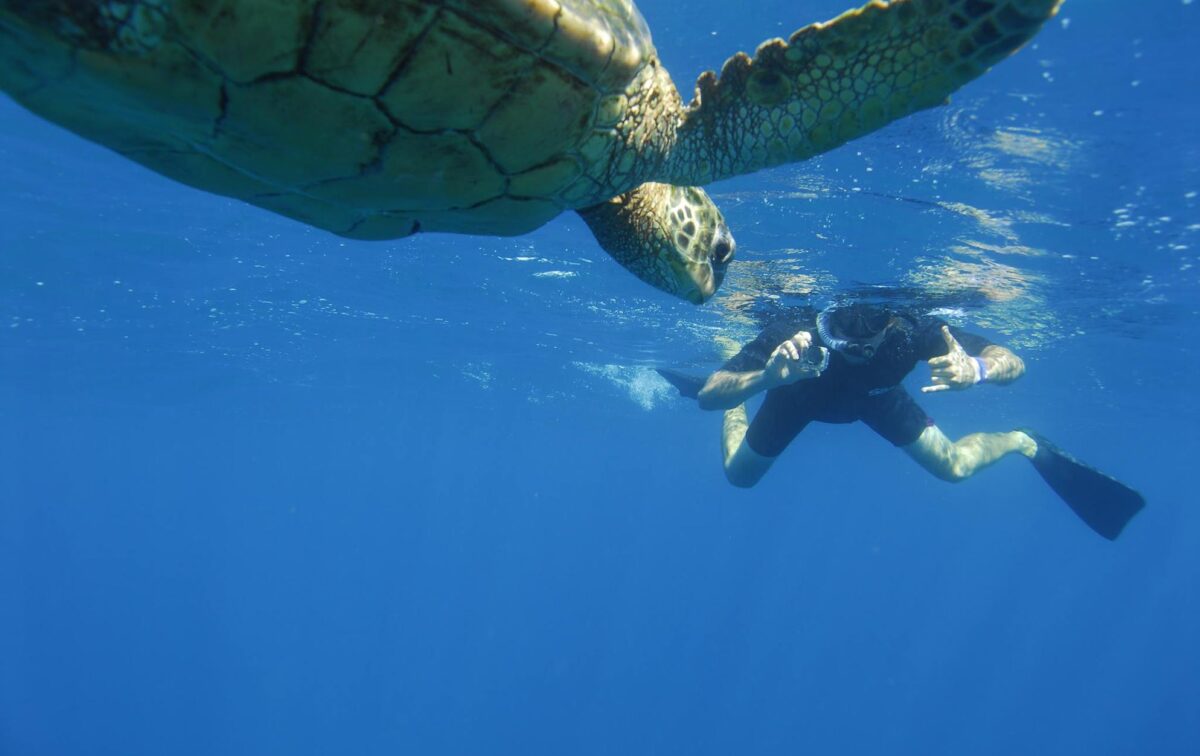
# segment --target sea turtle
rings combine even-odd
[[[753,57],[740,53],[699,78],[693,102],[685,106],[655,52],[646,23],[629,0],[0,0],[0,87],[29,109],[182,183],[236,198],[347,237],[390,240],[423,231],[508,235],[527,233],[567,209],[578,211],[606,251],[642,279],[677,296],[701,303],[717,289],[735,247],[721,214],[699,185],[816,155],[910,113],[933,106],[1029,40],[1062,0],[880,0],[759,46]]]

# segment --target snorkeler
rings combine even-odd
[[[666,369],[658,371],[687,397],[697,399],[702,410],[725,410],[722,438],[725,475],[734,486],[751,487],[759,481],[780,454],[809,422],[842,423],[863,422],[941,480],[962,481],[1013,452],[1029,458],[1040,474],[1088,525],[1105,538],[1114,539],[1145,503],[1140,494],[1067,455],[1038,434],[1025,429],[996,433],[974,433],[952,442],[900,384],[920,360],[929,362],[931,382],[920,390],[925,393],[968,389],[981,383],[1008,384],[1025,374],[1024,362],[1010,350],[931,317],[920,317],[880,306],[853,304],[775,321],[706,380]],[[752,422],[748,420],[744,401],[765,390],[766,395]]]

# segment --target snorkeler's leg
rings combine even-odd
[[[728,410],[724,413],[722,432],[722,446],[724,469],[727,478],[732,485],[743,488],[752,487],[760,480],[774,462],[774,458],[762,455],[750,448],[746,441],[746,436],[749,424],[745,405],[740,405],[735,408]]]
[[[952,482],[962,481],[1010,453],[1019,453],[1032,459],[1037,451],[1037,443],[1028,435],[1021,431],[971,434],[952,442],[935,424],[924,429],[916,441],[901,448],[920,465],[940,479]]]

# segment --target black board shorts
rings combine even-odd
[[[777,457],[809,422],[843,424],[861,421],[895,446],[905,446],[914,442],[933,421],[902,386],[897,386],[877,392],[860,394],[830,389],[816,382],[802,381],[769,391],[749,427],[745,441],[751,449],[762,456]]]

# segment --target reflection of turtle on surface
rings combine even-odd
[[[813,156],[944,99],[1030,39],[1062,0],[899,0],[869,5],[761,45],[754,56],[735,55],[718,75],[701,75],[694,100],[686,107],[659,61],[643,19],[628,0],[0,0],[0,86],[33,111],[178,181],[245,201],[348,237],[374,239],[400,238],[421,230],[504,235],[527,233],[567,209],[579,211],[603,247],[627,268],[656,287],[698,303],[713,295],[734,249],[720,212],[697,185]]]

